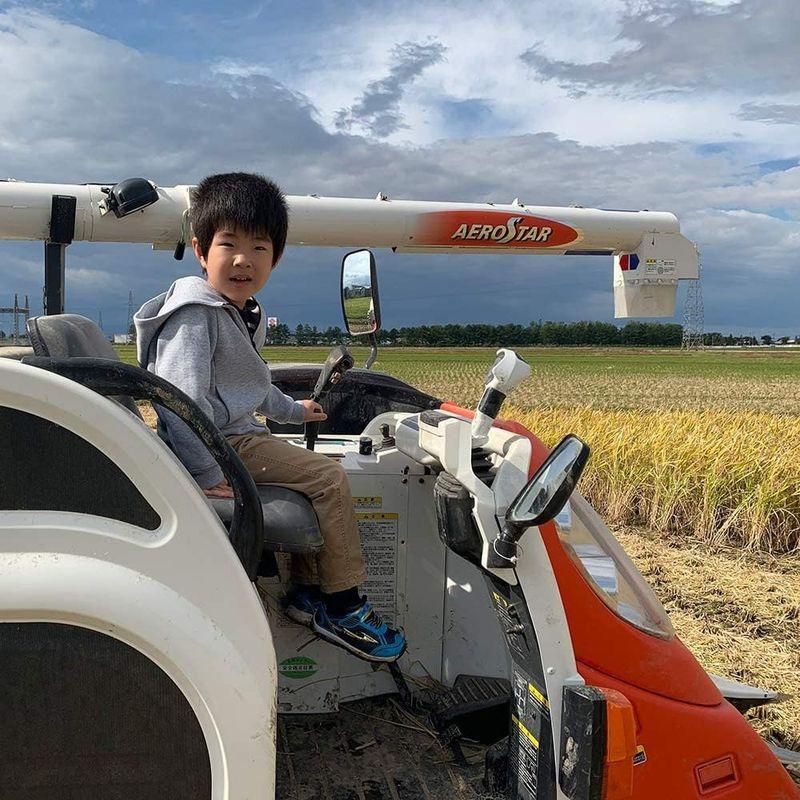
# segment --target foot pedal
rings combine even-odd
[[[389,662],[388,667],[398,691],[401,702],[410,710],[414,711],[414,698],[411,690],[396,662]]]
[[[396,662],[391,662],[387,665],[397,688],[399,697],[402,704],[407,710],[413,713],[428,712],[432,709],[434,692],[424,689],[414,691],[410,688],[402,672]]]
[[[511,695],[510,681],[500,678],[462,675],[457,677],[452,689],[436,696],[429,720],[448,745],[464,737],[477,740],[485,744],[493,744],[508,735],[508,718]]]

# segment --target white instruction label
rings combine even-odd
[[[355,513],[368,575],[367,581],[360,587],[375,609],[390,625],[395,621],[396,601],[396,580],[397,548],[399,517],[397,513]]]
[[[676,261],[673,259],[667,259],[647,258],[645,262],[645,272],[658,275],[673,275],[676,269]]]

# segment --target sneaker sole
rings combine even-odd
[[[379,663],[391,663],[398,660],[406,651],[407,647],[407,643],[405,643],[400,653],[395,656],[387,657],[378,657],[370,655],[340,639],[329,631],[317,625],[316,621],[313,622],[313,630],[323,639],[327,642],[344,649],[363,660]]]

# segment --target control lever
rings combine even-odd
[[[487,441],[490,429],[507,395],[523,381],[529,377],[531,372],[530,365],[520,356],[512,350],[502,348],[497,350],[495,362],[487,373],[484,393],[478,405],[471,427],[474,446],[480,446]]]
[[[354,363],[353,357],[344,346],[340,345],[332,349],[322,367],[310,399],[319,402],[328,394],[332,385],[338,381],[345,372],[353,367]],[[318,436],[320,422],[306,422],[305,427],[305,440],[307,449],[314,450],[315,443]]]

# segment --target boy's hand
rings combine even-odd
[[[203,491],[206,496],[218,498],[233,498],[234,496],[231,486],[225,478],[220,483],[203,490]]]
[[[315,401],[308,399],[298,401],[305,407],[304,416],[304,422],[319,422],[324,421],[327,417],[320,404]]]

